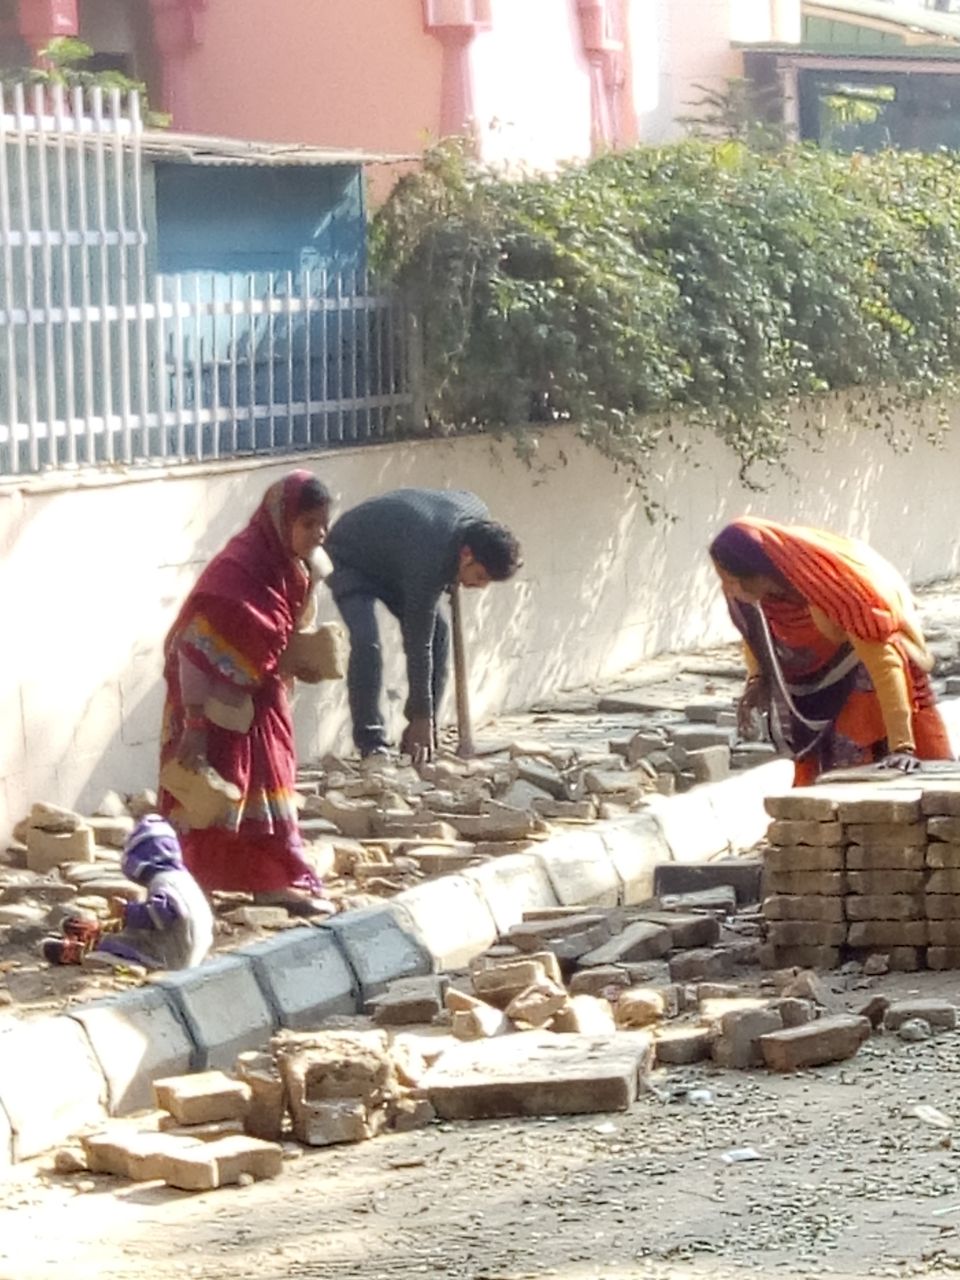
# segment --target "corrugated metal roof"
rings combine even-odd
[[[413,154],[379,153],[360,150],[339,149],[300,144],[261,142],[157,130],[146,130],[141,136],[143,153],[149,157],[174,163],[217,166],[283,167],[357,166],[408,162],[420,158]]]
[[[871,24],[897,29],[904,33],[912,32],[952,41],[960,41],[960,15],[943,13],[922,7],[918,4],[897,4],[887,0],[803,0],[803,14],[815,14],[840,20],[861,18]]]

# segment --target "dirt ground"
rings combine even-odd
[[[350,1147],[292,1153],[278,1180],[199,1195],[83,1174],[60,1177],[49,1173],[50,1159],[17,1169],[0,1187],[0,1275],[5,1280],[74,1280],[194,1277],[198,1280],[441,1276],[456,1280],[592,1280],[823,1276],[946,1276],[960,1271],[960,1161],[951,1146],[951,1133],[911,1114],[923,1102],[959,1119],[960,1031],[913,1045],[879,1034],[846,1063],[788,1077],[719,1070],[708,1065],[659,1071],[630,1113],[522,1121],[443,1124]],[[872,993],[938,995],[957,1000],[960,976],[929,973],[867,979],[831,976],[845,1006],[857,1007]],[[760,1158],[726,1164],[723,1153],[751,1147]],[[692,1102],[689,1090],[706,1088],[711,1100]]]
[[[630,1113],[433,1126],[412,1134],[383,1137],[357,1146],[311,1151],[292,1146],[281,1179],[199,1195],[83,1174],[55,1176],[49,1157],[14,1169],[0,1181],[0,1280],[142,1280],[240,1280],[443,1277],[453,1280],[697,1280],[701,1277],[946,1276],[960,1272],[960,1159],[951,1146],[952,1133],[914,1115],[917,1104],[930,1104],[960,1123],[960,1037],[959,1030],[913,1045],[889,1035],[874,1036],[850,1062],[784,1078],[761,1071],[727,1073],[707,1064],[658,1072]],[[960,974],[922,973],[871,978],[833,974],[826,977],[840,1004],[857,1009],[871,993],[937,995],[960,1003]],[[924,592],[922,603],[930,630],[944,638],[960,635],[960,583]],[[497,734],[567,732],[577,706],[572,694],[559,718],[556,705],[488,727]],[[694,681],[703,690],[704,660],[689,661],[660,659],[621,684]],[[577,720],[584,734],[606,735],[610,725],[585,715]],[[758,1158],[726,1162],[723,1155],[751,1147]]]

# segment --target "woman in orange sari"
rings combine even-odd
[[[795,785],[808,785],[823,771],[872,763],[910,773],[925,759],[952,759],[948,737],[928,680],[934,662],[923,637],[909,589],[895,569],[867,545],[832,533],[755,518],[741,518],[726,526],[710,545],[709,552],[722,583],[731,617],[744,639],[749,679],[740,705],[742,726],[755,708],[766,713],[774,745],[795,760]]]

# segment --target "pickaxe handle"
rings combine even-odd
[[[463,758],[470,758],[475,754],[469,696],[467,661],[464,638],[459,584],[455,584],[451,591],[451,616],[458,738],[457,754]]]

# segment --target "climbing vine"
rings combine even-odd
[[[447,431],[542,428],[547,423],[570,422],[643,483],[645,462],[663,435],[685,448],[704,427],[716,432],[736,454],[748,483],[758,464],[780,465],[799,430],[817,428],[817,398],[840,393],[848,414],[879,427],[901,447],[931,422],[927,407],[939,404],[960,385],[960,156],[893,153],[845,156],[801,145],[757,150],[736,141],[694,141],[611,154],[547,177],[511,178],[481,170],[455,142],[429,152],[421,171],[403,179],[373,222],[373,260],[400,287],[420,321],[429,421]]]

